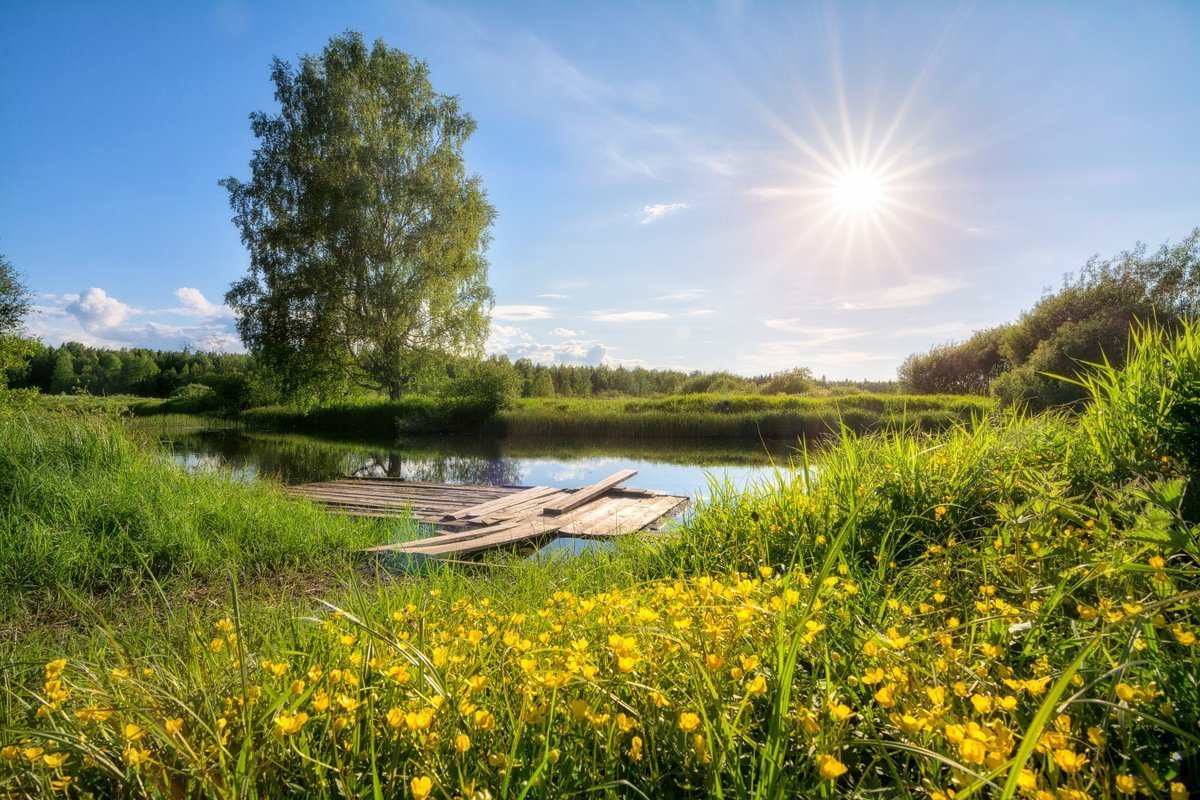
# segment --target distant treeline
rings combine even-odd
[[[682,394],[763,395],[806,394],[894,393],[900,390],[896,381],[828,381],[824,377],[816,378],[810,370],[804,367],[749,378],[724,371],[710,372],[600,366],[541,365],[522,358],[510,365],[521,378],[521,397],[644,397]],[[507,359],[499,358],[500,362],[507,363]]]
[[[91,347],[75,342],[68,342],[59,347],[46,346],[38,342],[33,345],[34,351],[23,365],[9,370],[8,381],[11,388],[35,388],[44,393],[55,394],[84,393],[99,396],[118,394],[128,394],[146,397],[167,397],[190,384],[199,383],[214,387],[238,376],[243,378],[253,369],[253,358],[247,355],[185,351],[163,351],[138,348],[117,350]]]
[[[1176,245],[1165,244],[1151,254],[1143,244],[1109,259],[1092,258],[1076,275],[1067,275],[1060,290],[1045,295],[1015,322],[977,332],[965,342],[936,346],[927,353],[911,355],[898,370],[900,379],[907,391],[932,394],[994,394],[1003,404],[1024,404],[1035,409],[1078,402],[1087,395],[1082,386],[1069,382],[1089,368],[1085,364],[1108,362],[1117,367],[1123,366],[1132,325],[1156,325],[1171,329],[1182,319],[1200,314],[1200,227]]]
[[[38,343],[23,365],[8,371],[10,388],[35,388],[47,394],[131,395],[158,398],[177,398],[199,411],[208,406],[230,409],[278,403],[279,398],[269,377],[260,373],[250,355],[140,349],[106,349],[70,342],[56,348]],[[479,380],[479,366],[485,367],[487,381],[511,396],[544,398],[639,397],[686,394],[840,395],[858,393],[896,393],[899,385],[893,381],[826,381],[804,367],[750,378],[730,373],[600,366],[540,365],[523,358],[513,363],[503,356],[488,358],[482,365],[452,364],[443,380],[421,388],[423,393],[447,395],[463,388],[461,384]]]

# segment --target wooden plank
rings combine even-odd
[[[488,524],[528,516],[541,516],[543,507],[546,503],[568,495],[568,493],[560,490],[556,491],[542,498],[532,500],[495,512],[484,517],[477,517],[473,521],[479,524]]]
[[[582,488],[568,496],[542,508],[542,513],[546,515],[559,515],[578,507],[625,481],[637,474],[636,470],[627,469],[617,472],[590,486]]]
[[[667,496],[663,497],[642,499],[620,507],[611,517],[597,521],[590,521],[585,525],[578,524],[565,527],[560,532],[566,535],[576,535],[590,537],[610,537],[636,532],[652,524],[681,505],[684,498]]]
[[[567,518],[566,514],[555,517],[540,517],[522,522],[513,526],[495,526],[479,530],[487,535],[442,544],[444,537],[434,540],[437,544],[433,546],[401,550],[401,552],[419,553],[431,556],[437,556],[450,554],[461,555],[469,554],[538,538],[557,532]],[[503,530],[496,531],[495,527],[503,527]]]
[[[490,501],[457,510],[444,516],[445,520],[453,520],[471,517],[483,517],[499,511],[507,506],[514,505],[556,493],[558,490],[551,487],[535,486],[520,492],[512,493]]]
[[[460,552],[467,553],[550,534],[580,518],[582,512],[572,512],[550,518],[534,515],[472,530],[441,533],[439,535],[396,544],[372,547],[368,552],[399,552],[422,553],[433,555]],[[490,543],[476,548],[474,543],[481,540]]]

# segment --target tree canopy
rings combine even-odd
[[[393,399],[452,356],[480,356],[493,297],[487,282],[486,248],[494,215],[478,176],[466,172],[462,150],[476,124],[453,97],[434,92],[426,64],[377,40],[369,50],[358,32],[333,38],[319,56],[305,55],[297,68],[275,58],[271,75],[280,112],[251,114],[252,131],[259,141],[251,163],[251,178],[244,182],[232,177],[223,181],[251,260],[248,276],[233,284],[225,299],[238,315],[238,329],[246,345],[287,391],[331,393],[350,385],[387,391]]]
[[[1068,275],[1059,291],[1046,294],[1014,323],[978,332],[966,342],[936,346],[927,353],[911,355],[900,368],[899,377],[909,390],[924,393],[995,393],[1005,404],[1022,403],[1036,409],[1080,400],[1083,389],[1056,376],[1074,377],[1089,364],[1107,360],[1117,366],[1123,364],[1131,326],[1136,320],[1170,326],[1179,319],[1200,313],[1200,227],[1176,244],[1165,243],[1152,254],[1144,244],[1107,259],[1092,257],[1076,275]]]
[[[29,312],[31,295],[13,266],[4,256],[0,254],[0,391],[7,385],[7,373],[9,369],[20,365],[24,357],[30,354],[32,344],[21,337],[23,317]]]

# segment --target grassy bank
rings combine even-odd
[[[167,586],[222,578],[233,568],[249,576],[267,576],[297,568],[345,567],[354,550],[395,535],[384,524],[363,524],[328,515],[314,507],[287,499],[274,486],[239,484],[220,474],[187,474],[160,455],[140,445],[120,424],[104,416],[44,412],[0,414],[0,602],[23,604],[57,602],[66,593],[119,593],[154,579]]]
[[[941,430],[988,412],[994,406],[988,398],[960,396],[912,396],[879,394],[836,397],[684,395],[647,399],[521,399],[514,407],[484,418],[471,405],[423,397],[408,397],[395,402],[368,402],[326,406],[305,410],[282,407],[249,409],[238,418],[248,429],[384,436],[442,432],[459,432],[521,436],[612,438],[708,438],[740,441],[789,440],[825,437],[842,426],[859,433],[891,428]]]
[[[1195,516],[1185,505],[1200,389],[1200,331],[1190,327],[1175,341],[1146,334],[1123,373],[1107,372],[1089,384],[1095,403],[1078,418],[997,416],[938,434],[844,435],[815,472],[784,472],[747,493],[720,487],[684,526],[666,538],[554,563],[499,559],[479,567],[432,566],[422,575],[387,581],[350,571],[322,604],[281,608],[237,598],[201,606],[173,597],[125,631],[110,621],[61,642],[31,635],[4,658],[0,778],[8,795],[39,796],[65,790],[111,795],[510,797],[871,797],[1186,798],[1200,770],[1200,555]]]

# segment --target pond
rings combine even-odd
[[[177,462],[189,469],[224,469],[243,481],[266,478],[294,484],[348,477],[391,477],[430,482],[569,487],[587,485],[625,467],[639,471],[628,485],[694,497],[705,495],[710,480],[729,481],[740,488],[769,475],[799,455],[795,449],[779,443],[757,444],[704,443],[662,440],[552,441],[536,439],[500,439],[471,436],[424,437],[382,441],[333,439],[307,435],[254,433],[227,429],[164,428],[153,432]]]
[[[699,499],[708,494],[711,481],[729,482],[742,489],[799,459],[798,450],[777,442],[759,445],[665,440],[552,441],[541,439],[501,439],[472,436],[424,437],[382,441],[333,439],[309,435],[253,433],[234,429],[150,428],[178,464],[193,470],[213,469],[228,471],[235,479],[251,481],[265,478],[291,484],[330,480],[349,476],[401,478],[412,481],[501,485],[575,487],[590,484],[621,469],[636,469],[639,474],[626,484]],[[611,546],[606,541],[560,536],[534,551],[534,558]]]

